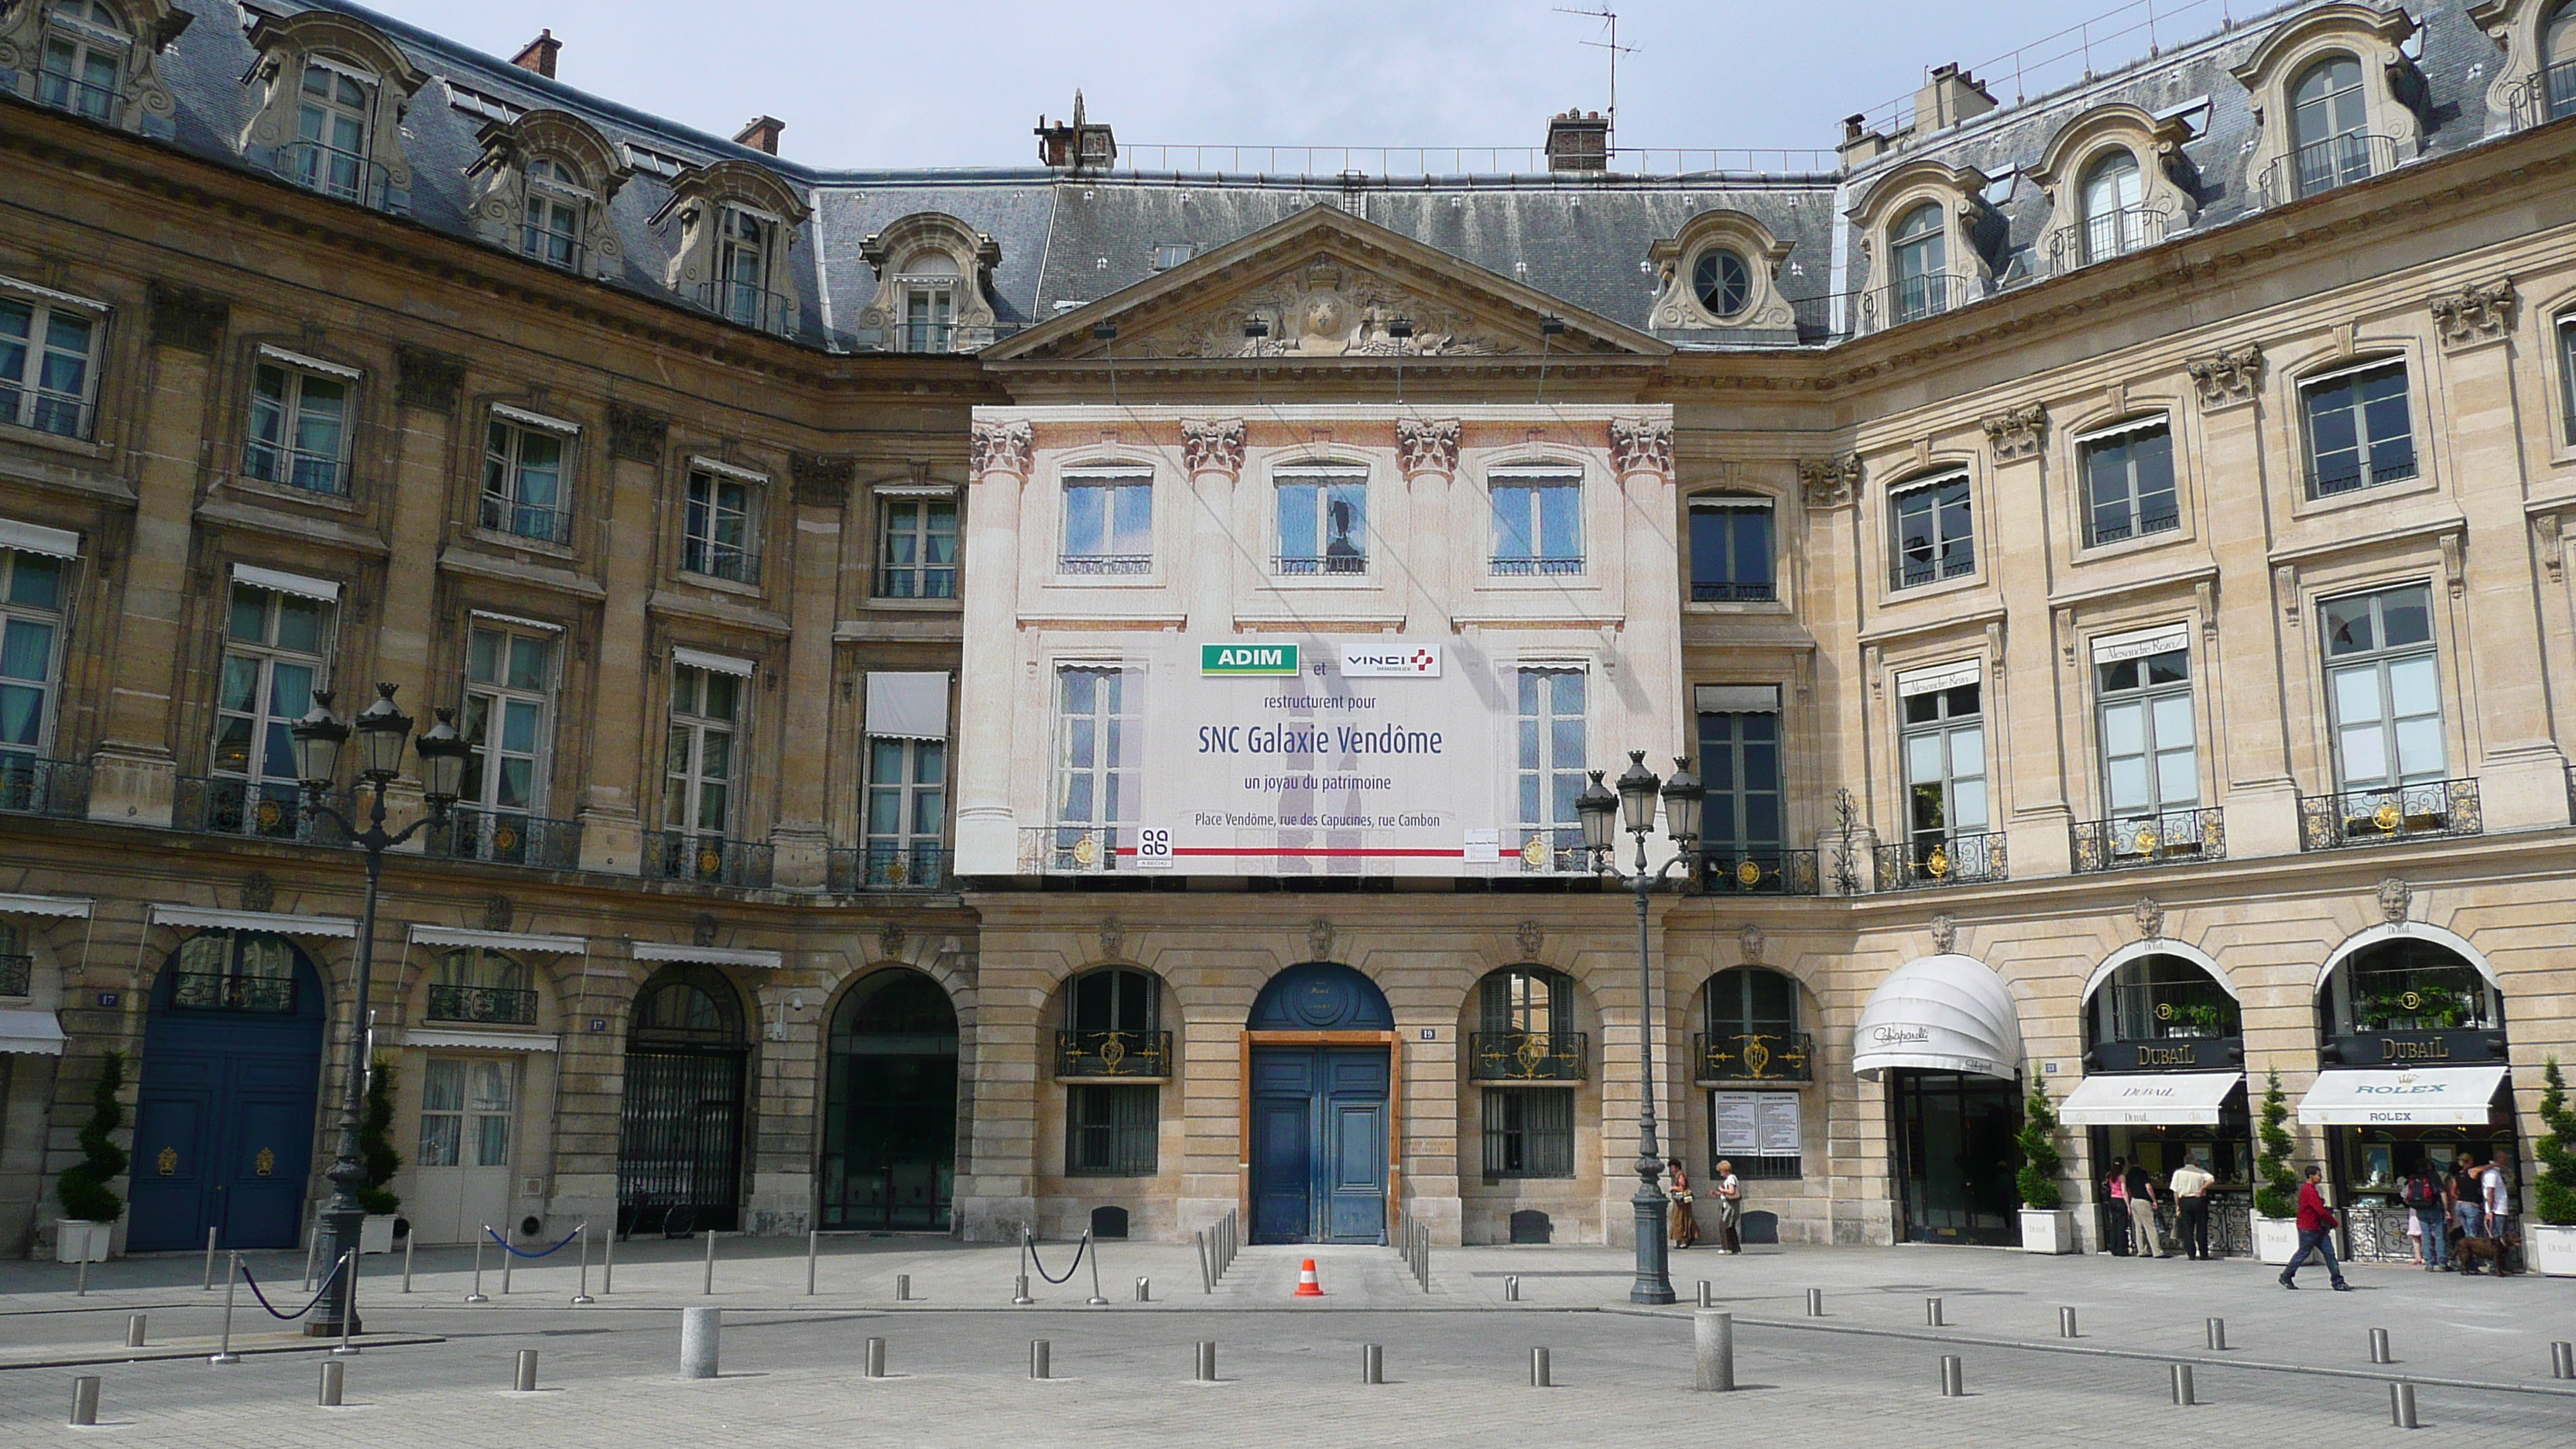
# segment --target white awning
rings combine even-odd
[[[1855,1029],[1853,1071],[1868,1075],[1894,1066],[1961,1072],[2010,1080],[2015,1076],[2024,1055],[2016,1008],[2007,986],[1993,970],[1969,955],[1947,954],[1918,959],[1896,970],[1870,995]]]
[[[949,675],[945,672],[902,672],[870,671],[867,675],[865,733],[878,738],[945,741],[947,737],[949,692]]]
[[[149,921],[153,925],[258,931],[312,938],[355,939],[358,924],[355,918],[211,909],[176,905],[154,904],[149,907]]]
[[[298,596],[335,603],[339,600],[341,586],[336,582],[238,562],[232,565],[232,577],[237,582]]]
[[[554,1052],[559,1050],[559,1038],[557,1034],[412,1028],[404,1033],[403,1044],[410,1047],[434,1049],[475,1049],[529,1052]]]
[[[0,517],[0,548],[65,559],[77,559],[80,555],[80,535],[74,532]]]
[[[8,914],[50,917],[87,918],[91,916],[94,902],[91,898],[30,894],[0,893],[0,914]]]
[[[2302,1125],[2395,1125],[2482,1126],[2489,1122],[2492,1100],[2510,1070],[2503,1066],[2463,1066],[2404,1069],[2343,1069],[2322,1072],[2298,1104],[2297,1115]]]
[[[631,954],[635,960],[733,966],[776,969],[783,966],[783,954],[775,950],[702,946],[637,941],[631,943]]]
[[[2223,1101],[2246,1082],[2243,1072],[2161,1074],[2101,1074],[2085,1077],[2063,1103],[2058,1116],[2067,1125],[2218,1125]]]
[[[409,929],[409,940],[414,944],[459,947],[477,947],[526,953],[579,955],[586,951],[589,943],[586,938],[578,936],[532,934],[443,927],[414,924]]]
[[[65,1035],[53,1013],[44,1011],[13,1010],[0,1012],[0,1054],[35,1054],[60,1056],[64,1051]]]

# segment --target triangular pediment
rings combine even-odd
[[[1328,205],[1319,205],[1015,336],[983,353],[989,363],[1274,358],[1285,362],[1411,358],[1458,360],[1536,356],[1654,359],[1670,355],[1670,345]]]

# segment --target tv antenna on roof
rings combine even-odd
[[[1555,13],[1595,18],[1604,21],[1604,39],[1580,42],[1584,45],[1603,49],[1608,52],[1609,76],[1608,105],[1606,111],[1609,147],[1615,150],[1616,121],[1616,80],[1619,57],[1624,54],[1637,53],[1639,48],[1621,46],[1617,39],[1617,14],[1606,5],[1598,9],[1580,9],[1554,6]]]

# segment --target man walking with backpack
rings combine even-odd
[[[2336,1224],[2335,1216],[2325,1203],[2320,1185],[2321,1168],[2311,1165],[2306,1170],[2298,1192],[2296,1221],[2299,1234],[2299,1247],[2278,1280],[2284,1288],[2296,1289],[2295,1273],[2313,1252],[2322,1259],[2330,1275],[2334,1291],[2351,1291],[2351,1286],[2344,1278],[2332,1248],[2331,1236]]]
[[[2402,1200],[2414,1216],[2422,1242],[2424,1266],[2427,1272],[2444,1271],[2449,1267],[2448,1240],[2448,1223],[2443,1186],[2429,1159],[2408,1178],[2402,1191]]]

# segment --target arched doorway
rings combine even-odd
[[[289,1248],[298,1241],[313,1152],[325,1004],[320,975],[299,947],[276,934],[218,929],[193,937],[175,950],[154,981],[148,1009],[133,1157],[127,1249],[132,1252],[201,1249],[212,1227],[225,1248]]]
[[[740,995],[723,975],[709,966],[673,964],[650,976],[637,998],[627,1046],[618,1156],[619,1232],[683,1234],[707,1230],[732,1231],[739,1227],[744,1085],[748,1047]]]
[[[2010,1246],[2018,1242],[2016,1183],[2021,1105],[2017,1082],[2024,1049],[2011,990],[1991,968],[1969,955],[1943,954],[1911,961],[1884,979],[1865,1004],[1855,1031],[1853,1071],[1864,1077],[1883,1076],[1889,1088],[1894,1173],[1902,1216],[1897,1236],[1914,1241]]]
[[[1266,983],[1247,1017],[1251,1239],[1255,1243],[1322,1242],[1384,1243],[1390,1162],[1393,1019],[1385,997],[1372,980],[1346,965],[1311,961],[1291,968]]]
[[[1694,1037],[1692,1081],[1705,1090],[1708,1175],[1713,1182],[1716,1162],[1726,1161],[1741,1181],[1798,1184],[1804,1176],[1803,1088],[1814,1079],[1815,1047],[1802,1019],[1798,979],[1764,964],[1744,964],[1711,974],[1704,985],[1699,1034]],[[1755,1223],[1756,1214],[1746,1214],[1748,1230],[1771,1230],[1777,1221]]]
[[[2168,1249],[2182,1238],[2177,1205],[2164,1188],[2187,1160],[2216,1177],[2205,1201],[2208,1247],[2218,1255],[2250,1253],[2251,1127],[2245,1084],[2241,1008],[2216,962],[2197,950],[2169,941],[2147,941],[2118,951],[2093,973],[2084,1001],[2084,1076],[2059,1107],[2061,1122],[2087,1130],[2088,1159],[2097,1183],[2115,1161],[2130,1165],[2156,1186],[2160,1236]],[[2100,1241],[2117,1255],[2134,1251],[2130,1213],[2102,1190],[2093,1195]]]
[[[950,1227],[956,1154],[959,1033],[955,1010],[942,986],[919,971],[893,967],[864,978],[847,994],[834,1014],[829,1043],[828,1090],[823,1158],[822,1215],[825,1228],[945,1231]]]

